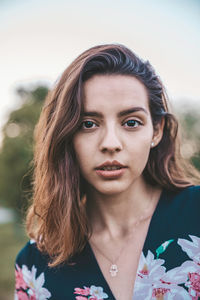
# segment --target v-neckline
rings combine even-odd
[[[155,222],[156,219],[159,214],[160,208],[161,207],[165,197],[165,190],[163,189],[161,193],[157,204],[151,219],[149,225],[146,236],[140,256],[141,258],[141,255],[147,247],[148,242],[149,238],[152,234],[153,229]],[[101,269],[94,253],[91,247],[89,242],[87,242],[89,251],[100,276],[101,276],[102,280],[103,283],[104,281],[104,286],[106,286],[106,289],[114,300],[116,300],[115,296],[114,296],[112,291]],[[133,290],[133,295],[134,293],[134,289],[135,283],[134,281]],[[139,266],[139,260],[138,262],[138,266]],[[136,274],[137,276],[137,271]],[[137,268],[138,271],[138,267]],[[140,258],[139,259],[140,261]]]

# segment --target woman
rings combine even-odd
[[[169,111],[164,87],[149,62],[145,62],[124,46],[112,44],[93,47],[82,54],[67,68],[53,90],[49,93],[36,130],[34,193],[33,203],[27,213],[27,231],[31,239],[18,255],[16,261],[16,299],[54,299],[58,300],[71,299],[115,299],[119,300],[140,299],[198,299],[200,279],[200,187],[193,185],[199,181],[199,174],[181,158],[177,134],[177,121]]]

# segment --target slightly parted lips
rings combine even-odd
[[[107,169],[108,170],[117,169],[126,168],[126,166],[122,164],[115,160],[113,161],[107,161],[95,168],[97,170],[103,170]]]

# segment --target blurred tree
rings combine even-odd
[[[48,92],[48,88],[45,86],[40,86],[31,89],[19,88],[17,91],[18,97],[24,101],[21,107],[11,113],[9,119],[3,129],[3,135],[4,135],[2,147],[0,151],[0,203],[5,206],[14,208],[16,210],[18,217],[21,217],[27,205],[27,199],[31,194],[31,181],[32,173],[31,164],[33,156],[33,131],[39,117],[44,100]]]
[[[200,107],[198,106],[195,108],[186,104],[181,106],[183,107],[178,107],[176,110],[179,117],[179,119],[181,126],[181,130],[182,142],[181,151],[184,157],[191,160],[191,161],[196,168],[200,171]]]

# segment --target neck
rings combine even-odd
[[[103,195],[96,191],[89,191],[87,195],[87,207],[89,219],[93,230],[93,234],[97,235],[102,233],[106,231],[110,238],[114,238],[114,239],[129,235],[130,234],[135,223],[142,217],[146,217],[151,216],[155,209],[157,203],[160,196],[161,190],[157,188],[152,187],[143,182],[138,182],[134,187],[129,189],[122,193],[113,195]]]

